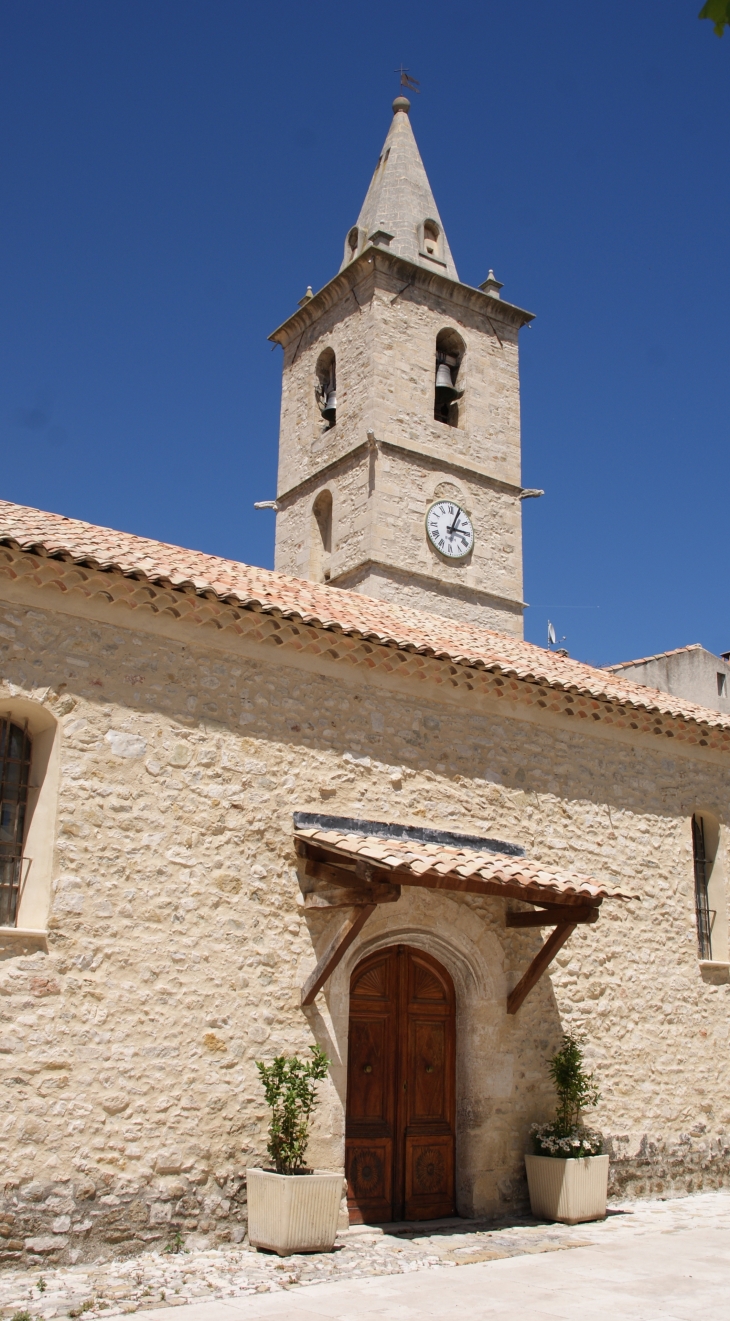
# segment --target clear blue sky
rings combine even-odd
[[[253,512],[252,501],[274,496],[281,359],[265,338],[293,309],[308,283],[317,289],[335,273],[388,127],[401,60],[422,81],[411,118],[462,279],[476,285],[493,266],[507,297],[538,316],[522,337],[524,482],[548,493],[524,508],[527,637],[543,644],[549,615],[572,654],[600,665],[699,640],[715,651],[730,648],[727,503],[730,490],[730,183],[729,156],[730,42],[696,19],[701,0],[549,0],[474,0],[470,4],[399,0],[380,6],[286,0],[268,6],[233,0],[1,0],[2,204],[0,215],[0,430],[3,498],[259,564],[273,564],[273,514]]]

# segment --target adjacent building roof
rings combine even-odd
[[[610,665],[603,667],[608,671],[614,673],[623,669],[629,669],[680,654],[699,650],[703,650],[702,644],[698,643],[694,644],[688,644],[684,646],[650,656]]]
[[[458,275],[429,182],[409,120],[409,101],[400,96],[393,104],[394,117],[357,221],[357,226],[367,241],[377,233],[389,235],[388,247],[391,252],[432,270],[437,268],[419,244],[419,233],[425,220],[435,221],[441,231],[441,249],[438,255],[443,265],[442,273],[457,281]]]
[[[353,833],[335,829],[311,827],[295,829],[295,837],[324,849],[334,862],[338,857],[345,861],[367,861],[379,869],[399,873],[393,879],[402,881],[409,872],[417,883],[430,883],[434,888],[467,889],[458,883],[472,879],[488,883],[493,891],[502,889],[505,894],[532,902],[558,903],[582,898],[591,903],[604,898],[633,898],[632,894],[605,885],[588,876],[553,869],[527,859],[495,854],[491,851],[440,844],[418,843],[402,839],[387,840],[368,834]]]
[[[241,563],[101,527],[0,500],[0,543],[177,588],[189,588],[248,609],[274,613],[327,629],[425,655],[619,705],[672,716],[730,731],[730,717],[557,654],[523,641],[432,613],[384,602],[353,591],[321,585]]]

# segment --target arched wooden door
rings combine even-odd
[[[346,1132],[346,1167],[350,1216],[353,1222],[382,1223],[404,1219],[432,1219],[454,1213],[455,1113],[455,1000],[453,984],[448,972],[431,956],[403,944],[372,954],[360,963],[351,977]]]

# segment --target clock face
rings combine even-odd
[[[426,529],[429,540],[440,553],[452,559],[461,559],[470,552],[474,543],[474,530],[469,517],[459,505],[449,500],[440,500],[431,505],[426,516]]]

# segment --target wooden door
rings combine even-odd
[[[346,1135],[346,1168],[351,1222],[380,1223],[403,1219],[431,1219],[454,1213],[455,1101],[455,1000],[452,978],[436,960],[418,950],[400,944],[370,955],[357,967],[351,978]]]

